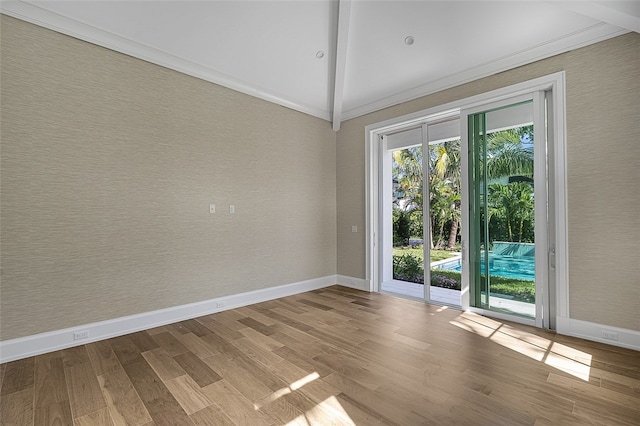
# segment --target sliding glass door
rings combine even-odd
[[[543,327],[545,300],[548,289],[547,241],[548,236],[547,219],[547,171],[544,93],[534,93],[518,98],[487,105],[463,114],[467,120],[468,140],[469,270],[469,306],[486,313]]]
[[[382,241],[381,257],[382,275],[380,290],[408,297],[460,307],[461,270],[461,157],[460,121],[457,114],[453,117],[443,117],[384,135],[380,145]]]

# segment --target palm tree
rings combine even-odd
[[[487,135],[487,167],[488,179],[496,179],[501,177],[518,175],[532,177],[533,173],[534,158],[533,148],[525,145],[523,139],[528,141],[529,146],[533,141],[533,126],[523,126],[523,127],[495,132]]]
[[[489,208],[489,215],[488,220],[490,224],[493,218],[502,221],[506,224],[508,241],[512,242],[516,241],[516,236],[518,242],[523,242],[523,238],[525,234],[525,225],[533,222],[533,189],[530,184],[522,182],[515,182],[507,184],[493,184],[489,186],[489,194],[488,198]]]
[[[421,147],[415,147],[393,151],[393,176],[397,181],[400,189],[404,194],[404,198],[406,201],[405,210],[422,209],[422,151]]]
[[[451,223],[446,247],[450,250],[454,248],[456,242],[461,214],[460,210],[461,206],[460,202],[461,198],[460,194],[461,190],[461,170],[460,139],[451,141],[447,141],[436,146],[433,151],[435,162],[431,173],[447,183],[451,189],[449,196],[450,201],[447,218]]]

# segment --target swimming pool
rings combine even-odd
[[[489,252],[489,270],[491,275],[530,281],[535,281],[535,259],[533,256],[517,257],[496,254]],[[432,269],[437,269],[461,272],[461,262],[460,258],[433,266]],[[484,273],[484,263],[481,263],[481,273]]]

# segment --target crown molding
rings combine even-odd
[[[273,103],[331,122],[332,116],[330,111],[297,102],[246,82],[184,59],[145,45],[46,10],[29,3],[18,0],[0,1],[0,13],[100,46],[216,84]],[[624,34],[630,31],[604,23],[600,23],[570,35],[500,59],[456,73],[441,79],[347,110],[342,111],[341,122],[412,100],[475,80],[582,47]]]
[[[370,103],[344,111],[342,117],[344,121],[409,101],[482,78],[566,52],[612,38],[630,32],[605,23],[600,23],[570,35],[520,52],[491,62],[459,72],[446,77]]]
[[[238,79],[184,59],[161,51],[157,49],[111,33],[73,19],[46,10],[29,3],[17,0],[0,2],[0,13],[94,44],[103,47],[213,83],[217,84],[242,93],[310,115],[329,121],[331,117],[328,111],[294,101]]]

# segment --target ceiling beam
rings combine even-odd
[[[634,32],[640,33],[640,3],[636,2],[629,2],[630,8],[627,10],[622,10],[614,7],[614,4],[609,4],[601,1],[597,2],[593,1],[564,1],[557,3],[567,9],[591,18],[596,19],[615,26]]]
[[[335,62],[333,104],[332,114],[333,130],[337,132],[340,128],[342,114],[346,63],[347,59],[348,37],[350,21],[351,4],[351,0],[339,0],[338,14],[337,37],[336,36]]]

